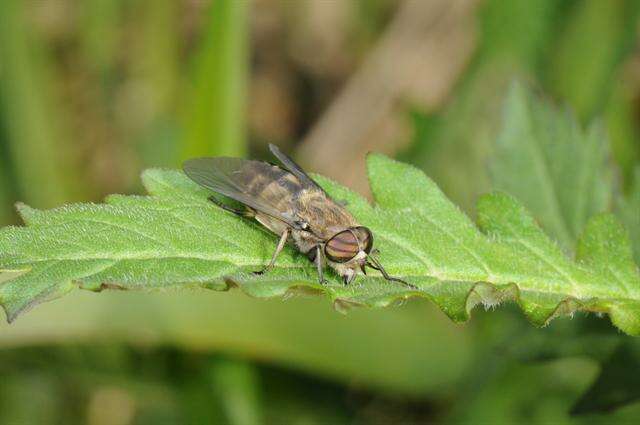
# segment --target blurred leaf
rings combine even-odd
[[[12,212],[12,207],[14,196],[8,177],[6,174],[7,167],[3,157],[0,161],[0,225],[6,225],[12,223],[14,219]]]
[[[523,423],[532,424],[571,424],[572,420],[569,413],[572,404],[590,383],[597,372],[597,367],[594,362],[582,359],[569,358],[540,364],[526,365],[507,363],[489,380],[466,397],[457,402],[447,422],[458,424],[494,423],[499,424]]]
[[[578,424],[585,425],[617,424],[634,424],[640,416],[640,403],[634,403],[622,407],[612,412],[605,414],[595,414],[583,415],[575,417],[573,422]]]
[[[11,174],[8,147],[8,137],[6,125],[3,120],[6,119],[1,108],[0,110],[0,225],[6,225],[15,222],[15,218],[13,214],[12,208],[15,198],[14,187]],[[0,62],[0,79],[3,78],[2,64]],[[0,100],[3,96],[0,87]]]
[[[568,114],[562,113],[542,102],[535,102],[522,86],[514,85],[510,91],[504,110],[504,122],[502,130],[496,141],[496,151],[491,164],[492,180],[496,188],[504,190],[518,198],[540,221],[544,229],[548,231],[568,250],[573,246],[588,219],[596,213],[608,210],[611,198],[611,181],[607,164],[607,143],[601,128],[593,125],[585,134]]]
[[[611,150],[616,163],[621,169],[623,189],[628,190],[633,184],[635,167],[640,163],[640,126],[640,122],[637,118],[637,90],[632,89],[640,80],[640,74],[632,70],[629,77],[615,78],[616,82],[606,106],[605,115],[609,137],[611,141]]]
[[[428,133],[423,129],[415,136],[410,152],[401,158],[423,168],[440,186],[447,195],[467,212],[471,211],[477,196],[491,188],[486,169],[486,163],[491,152],[491,142],[500,118],[500,110],[504,93],[513,79],[533,80],[539,67],[545,62],[545,51],[557,36],[556,22],[563,22],[563,2],[552,0],[522,1],[516,2],[509,0],[487,0],[479,9],[479,45],[475,56],[445,111],[438,114],[438,119],[426,118],[430,120]]]
[[[578,247],[578,264],[569,260],[535,223],[532,217],[511,197],[497,193],[483,197],[478,205],[479,223],[486,236],[440,192],[436,185],[417,169],[374,154],[368,158],[371,187],[378,205],[372,208],[363,198],[329,181],[321,180],[330,193],[349,202],[349,207],[362,222],[370,226],[384,255],[382,261],[390,273],[405,278],[420,289],[413,289],[372,276],[347,287],[332,273],[326,285],[318,284],[315,270],[305,257],[288,248],[279,259],[278,267],[263,277],[250,273],[266,262],[275,239],[261,228],[207,202],[207,192],[177,171],[148,170],[142,178],[152,197],[112,196],[105,205],[76,204],[45,212],[22,205],[19,210],[28,226],[3,228],[0,235],[0,265],[4,270],[30,270],[0,286],[0,299],[10,320],[29,307],[78,286],[94,290],[112,287],[127,289],[149,289],[191,284],[222,290],[233,284],[254,297],[281,296],[293,291],[325,293],[338,309],[353,305],[384,306],[415,295],[431,299],[455,321],[466,320],[475,304],[490,306],[515,298],[531,322],[542,326],[556,316],[582,310],[609,313],[614,324],[627,333],[640,335],[640,277],[632,260],[628,237],[611,215],[595,216],[589,223]]]
[[[181,153],[178,136],[180,123],[176,121],[176,104],[178,99],[180,84],[183,83],[180,52],[181,31],[180,24],[180,4],[172,0],[145,0],[136,4],[143,16],[141,23],[141,33],[132,49],[136,52],[132,58],[133,72],[139,81],[142,88],[150,97],[146,99],[147,113],[143,118],[147,125],[139,143],[141,156],[144,164],[152,164],[156,166],[174,166]]]
[[[542,330],[530,328],[523,325],[515,326],[496,341],[490,347],[498,353],[493,360],[503,364],[506,356],[511,361],[522,363],[529,363],[553,360],[570,357],[586,357],[598,361],[606,360],[628,338],[623,335],[610,332],[607,324],[594,316],[586,316],[582,315],[572,320],[554,324],[554,327],[547,327]],[[475,362],[482,364],[483,360],[487,364],[486,360],[480,359]],[[492,326],[490,321],[488,326]]]
[[[490,62],[495,60],[522,64],[525,68],[536,65],[540,57],[544,52],[544,47],[553,37],[554,21],[562,12],[563,5],[550,0],[519,2],[515,3],[508,0],[488,0],[480,11],[480,22],[482,34],[482,44],[478,56],[478,60]]]
[[[544,69],[542,77],[548,90],[556,97],[571,106],[581,120],[588,120],[604,114],[611,142],[611,149],[615,159],[622,169],[626,188],[636,162],[640,159],[640,146],[637,141],[640,134],[635,111],[636,105],[638,73],[633,64],[635,54],[637,28],[640,21],[640,2],[633,0],[613,0],[604,2],[597,0],[585,0],[574,3],[565,21],[563,31],[558,34],[549,56],[549,66]]]
[[[180,64],[179,52],[180,28],[179,4],[171,0],[144,0],[138,6],[145,10],[141,37],[137,46],[138,54],[133,65],[137,74],[144,78],[149,92],[153,94],[154,105],[157,104],[159,108],[165,108],[172,111],[172,107],[175,100],[175,86],[179,80]],[[159,27],[164,33],[161,37],[158,33]]]
[[[87,64],[92,67],[91,71],[96,72],[100,79],[100,83],[105,84],[114,65],[118,50],[119,38],[123,35],[118,26],[122,12],[123,4],[122,0],[86,0],[79,4],[79,10],[81,14],[79,21],[81,34],[80,38],[83,56]]]
[[[629,231],[637,265],[640,264],[640,166],[635,171],[635,176],[630,194],[627,198],[620,198],[617,207],[617,215]]]
[[[436,309],[416,300],[400,308],[352,310],[348,316],[337,314],[320,298],[272,299],[255,299],[234,291],[221,296],[213,291],[195,291],[137,292],[107,291],[96,295],[87,291],[78,291],[60,300],[46,304],[12,324],[0,323],[0,348],[35,345],[47,341],[63,344],[71,340],[94,345],[106,338],[136,345],[143,341],[151,346],[176,346],[189,351],[212,351],[249,358],[312,374],[334,382],[370,387],[386,392],[424,396],[446,397],[468,369],[471,357],[469,340],[471,329],[455,325]]]
[[[637,375],[629,372],[637,368],[640,361],[640,346],[629,341],[620,346],[607,361],[603,363],[602,369],[595,383],[577,402],[572,409],[572,414],[578,415],[600,411],[610,411],[640,399],[640,388],[637,381]]]
[[[582,132],[573,118],[567,113],[559,114],[551,105],[536,101],[519,86],[514,86],[505,105],[505,124],[497,141],[497,153],[492,163],[494,184],[517,197],[541,220],[543,227],[562,241],[565,248],[572,248],[582,229],[580,222],[585,223],[594,213],[609,209],[613,191],[613,187],[607,155],[607,140],[599,127],[593,126],[588,132]],[[608,358],[625,340],[618,335],[607,335],[575,325],[568,334],[527,336],[520,333],[516,343],[508,342],[510,350],[516,349],[518,357],[555,358],[571,355],[586,355],[599,361]],[[630,233],[633,245],[636,239],[634,232],[640,224],[632,223],[639,220],[640,202],[636,206],[631,198],[619,204],[618,215]],[[608,248],[591,245],[597,252]],[[580,258],[583,241],[577,250]],[[629,272],[634,273],[636,268],[632,266]],[[615,261],[615,254],[608,262]],[[595,387],[587,391],[589,395]]]
[[[345,387],[328,386],[323,380],[309,378],[302,380],[297,380],[276,376],[272,373],[264,374],[266,378],[264,384],[266,401],[264,406],[266,411],[264,424],[294,424],[317,425],[336,424],[334,425],[361,423],[353,420],[351,411],[356,409],[360,406],[355,406],[349,393],[353,391],[352,385],[348,383]]]
[[[225,417],[220,405],[225,397],[224,391],[233,392],[247,382],[244,372],[229,374],[219,381],[221,393],[211,393],[212,380],[207,372],[220,366],[222,370],[231,363],[239,365],[211,354],[183,351],[165,347],[154,348],[124,345],[96,342],[85,345],[43,346],[4,350],[0,354],[0,423],[5,424],[131,424],[168,424],[235,423]],[[259,401],[268,414],[258,423],[277,424],[354,424],[348,418],[358,411],[362,403],[353,399],[351,386],[338,385],[282,368],[252,365],[250,375],[260,376],[259,387],[266,390]],[[252,396],[245,393],[233,395],[239,397]],[[250,423],[247,419],[236,423]]]
[[[3,373],[3,381],[0,390],[0,416],[5,424],[27,424],[31,423],[46,424],[55,423],[49,418],[58,416],[62,416],[60,394],[56,392],[51,380],[35,374],[27,373],[21,376],[8,376]]]
[[[249,0],[217,0],[211,5],[205,34],[195,61],[193,71],[193,85],[187,89],[186,107],[184,111],[185,129],[182,158],[212,155],[244,156],[246,152],[245,127],[245,102],[248,73],[248,20]]]
[[[262,423],[261,404],[259,390],[260,384],[255,367],[245,362],[228,360],[221,360],[213,363],[210,372],[210,377],[215,395],[215,399],[219,400],[226,417],[225,423],[232,425],[249,425]]]
[[[9,145],[8,150],[19,193],[27,200],[43,207],[54,205],[70,199],[75,199],[84,179],[78,178],[70,159],[72,144],[68,143],[63,130],[65,120],[64,105],[53,96],[55,85],[55,73],[52,64],[33,31],[25,30],[29,25],[25,13],[27,3],[16,0],[0,1],[0,50],[2,57],[0,64],[0,111],[3,115],[2,123],[6,128]]]
[[[588,119],[601,112],[612,86],[616,83],[615,73],[621,62],[634,48],[634,36],[637,26],[640,9],[636,0],[583,0],[575,3],[574,11],[568,16],[564,29],[555,41],[547,78],[549,90],[571,105],[581,119]]]

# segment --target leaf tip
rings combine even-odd
[[[6,300],[0,300],[0,306],[2,309],[4,311],[7,323],[11,324],[24,312],[29,310],[37,302],[24,303],[20,303],[16,305]]]
[[[7,323],[11,324],[15,319],[15,317],[12,317],[7,307],[4,303],[0,301],[0,307],[1,307],[3,312],[4,312]]]
[[[334,310],[342,314],[347,314],[349,310],[350,310],[356,307],[360,307],[363,305],[353,300],[351,300],[344,298],[336,298],[333,303]]]
[[[34,208],[33,208],[26,204],[22,202],[16,202],[15,205],[16,210],[21,218],[26,224],[30,224],[32,220],[40,211]]]
[[[384,163],[397,162],[389,157],[381,153],[371,151],[366,154],[366,163],[368,168]]]
[[[159,176],[160,168],[150,168],[143,170],[140,176],[143,185],[148,192],[153,185],[153,181],[158,180]]]
[[[625,333],[632,336],[640,336],[640,305],[632,306],[626,306],[612,305],[608,312],[612,324]]]

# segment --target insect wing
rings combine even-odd
[[[285,167],[288,171],[295,175],[304,187],[311,188],[325,192],[305,171],[288,156],[281,151],[276,145],[269,144],[269,149],[276,157]]]
[[[187,176],[200,185],[237,201],[260,212],[282,221],[294,228],[301,226],[297,219],[286,212],[281,211],[268,199],[258,193],[252,193],[250,186],[253,179],[260,173],[266,174],[270,172],[271,165],[262,162],[226,157],[197,158],[188,160],[183,164],[183,169]]]

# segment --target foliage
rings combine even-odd
[[[21,30],[20,22],[24,20],[24,6],[20,1],[11,0],[0,3],[0,48],[3,58],[0,68],[0,109],[3,115],[0,119],[0,130],[6,130],[8,137],[6,146],[0,146],[1,157],[0,164],[2,171],[0,175],[5,179],[15,177],[15,183],[20,194],[41,205],[53,205],[76,198],[81,190],[81,179],[77,178],[70,161],[71,146],[60,146],[57,141],[66,136],[59,109],[55,107],[57,94],[52,83],[56,76],[47,53],[33,39],[32,35]],[[3,213],[5,204],[0,206],[0,217]],[[4,181],[0,186],[0,191],[4,190]]]
[[[0,423],[147,423],[170,422],[361,423],[504,422],[588,424],[637,422],[640,410],[633,372],[637,369],[640,340],[614,331],[598,315],[579,314],[541,329],[529,325],[515,304],[474,313],[474,320],[463,326],[452,323],[433,304],[416,300],[391,309],[357,309],[344,316],[333,313],[323,298],[258,300],[236,291],[222,296],[214,291],[186,290],[182,284],[172,291],[117,291],[79,291],[42,306],[11,325],[0,322]],[[263,140],[275,140],[293,149],[359,64],[367,61],[368,48],[386,39],[384,32],[399,4],[394,0],[360,0],[352,2],[241,2],[231,11],[229,1],[105,0],[32,2],[0,1],[0,152],[0,225],[17,222],[12,206],[18,200],[42,209],[63,203],[101,199],[107,193],[140,193],[138,170],[152,166],[175,167],[185,155],[258,155],[266,151]],[[606,207],[584,185],[581,194],[558,189],[560,207],[550,212],[539,198],[547,192],[512,183],[508,190],[570,258],[592,212],[613,210],[630,234],[637,264],[640,260],[640,126],[638,111],[637,23],[640,3],[634,0],[511,1],[487,0],[477,4],[474,54],[441,105],[424,110],[412,104],[417,129],[404,159],[424,170],[455,203],[473,217],[477,196],[503,184],[489,178],[487,163],[497,164],[492,152],[504,92],[514,78],[525,80],[572,110],[583,124],[600,117],[611,147],[577,129],[583,143],[563,138],[581,159],[594,146],[612,154],[586,174],[605,177]],[[499,158],[530,152],[537,137],[506,139],[503,131]],[[501,177],[516,181],[533,179],[529,163]],[[275,242],[272,236],[261,239],[260,261],[268,259]],[[541,135],[534,119],[525,119],[518,130]],[[0,287],[12,284],[21,271],[0,274]],[[567,159],[542,150],[552,169]],[[440,66],[437,58],[416,77],[432,80],[431,68]],[[590,201],[580,207],[562,199],[563,194]],[[549,109],[520,99],[528,113]],[[570,227],[564,236],[553,223],[566,224]],[[371,288],[377,282],[357,280],[358,285]],[[388,263],[394,254],[386,248],[382,259]],[[266,130],[256,117],[271,124]]]
[[[0,286],[0,296],[10,321],[32,305],[73,289],[75,285],[94,290],[115,287],[126,289],[150,289],[193,284],[220,290],[236,284],[245,292],[256,297],[271,297],[302,290],[326,293],[338,309],[353,305],[384,306],[415,295],[433,299],[453,320],[466,320],[475,304],[490,306],[514,298],[532,323],[543,326],[556,316],[582,310],[609,313],[614,324],[628,334],[640,334],[640,277],[632,258],[628,236],[612,215],[597,215],[590,220],[578,244],[576,262],[570,260],[539,227],[517,200],[501,192],[482,197],[478,204],[478,229],[421,171],[379,155],[368,157],[368,168],[376,206],[371,206],[361,197],[325,179],[319,179],[331,194],[347,201],[352,212],[373,230],[387,270],[418,286],[418,291],[371,277],[345,287],[333,276],[328,285],[319,285],[312,266],[291,248],[279,259],[278,267],[264,277],[250,274],[266,261],[274,238],[265,231],[207,203],[207,193],[178,172],[155,169],[143,173],[143,181],[151,197],[111,196],[105,205],[77,204],[42,212],[23,205],[18,208],[28,226],[4,228],[0,234],[1,269],[25,272]]]
[[[640,399],[640,390],[633,374],[629,374],[629,369],[637,365],[640,358],[640,346],[624,342],[619,345],[616,350],[602,365],[602,369],[598,378],[593,385],[581,398],[572,409],[572,413],[584,413],[603,410],[610,410]]]
[[[609,209],[613,191],[607,159],[607,141],[600,126],[593,125],[585,133],[571,117],[546,103],[533,101],[523,87],[515,85],[510,92],[505,108],[504,124],[496,143],[495,153],[492,159],[492,182],[496,188],[517,196],[535,215],[540,221],[541,225],[557,239],[565,249],[571,249],[589,218],[596,214]]]
[[[189,88],[184,113],[184,136],[181,155],[183,159],[210,154],[234,156],[246,155],[244,107],[248,62],[246,45],[248,36],[247,28],[249,1],[221,0],[213,3],[208,14],[209,24],[193,66],[193,82]]]
[[[630,232],[636,260],[637,263],[640,264],[640,214],[638,213],[640,210],[640,168],[635,169],[635,177],[631,191],[628,197],[620,199],[618,203],[617,214],[621,220],[626,225]]]

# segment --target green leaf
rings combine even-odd
[[[0,50],[2,54],[0,65],[0,107],[3,131],[2,152],[2,178],[13,178],[14,190],[31,201],[41,206],[50,206],[74,198],[81,198],[84,191],[84,179],[80,178],[72,153],[78,146],[67,141],[74,139],[68,135],[67,118],[72,115],[66,108],[68,102],[62,102],[58,91],[60,84],[53,61],[37,31],[24,31],[30,25],[29,4],[15,0],[0,1]]]
[[[209,372],[209,378],[214,389],[215,397],[219,402],[226,417],[225,423],[234,424],[255,424],[264,423],[261,419],[261,405],[258,372],[254,366],[246,362],[221,359],[212,365]]]
[[[327,285],[318,284],[315,270],[305,257],[291,248],[285,249],[274,270],[262,277],[251,274],[270,258],[276,238],[258,225],[221,210],[207,201],[208,193],[177,171],[153,169],[143,173],[143,182],[152,196],[110,196],[105,204],[74,204],[43,212],[20,204],[19,210],[28,226],[3,228],[0,232],[0,269],[27,271],[0,284],[0,299],[10,321],[31,306],[77,287],[95,290],[108,288],[139,289],[197,286],[223,290],[235,285],[253,297],[271,297],[299,293],[324,293],[339,310],[350,306],[385,306],[408,297],[421,296],[432,300],[455,321],[465,321],[474,305],[493,306],[507,299],[516,299],[529,320],[542,327],[558,314],[570,314],[579,310],[609,313],[614,324],[629,334],[640,335],[640,275],[631,261],[629,239],[614,218],[605,214],[590,221],[580,242],[577,262],[567,258],[514,198],[497,192],[483,197],[478,204],[479,228],[446,197],[433,182],[419,170],[380,155],[370,155],[367,166],[377,206],[370,206],[362,197],[321,177],[319,181],[335,198],[348,200],[350,210],[374,232],[382,261],[388,271],[419,286],[418,291],[385,281],[379,277],[359,278],[353,285],[345,286],[331,273]]]
[[[563,29],[555,38],[547,58],[548,64],[544,77],[550,91],[556,96],[565,100],[573,106],[580,118],[586,119],[602,112],[600,109],[611,91],[611,87],[619,81],[618,76],[620,65],[632,52],[634,47],[632,34],[636,31],[640,8],[636,1],[618,1],[602,2],[598,0],[586,0],[575,3],[572,11],[561,24]]]
[[[417,115],[417,121],[427,126],[416,133],[408,152],[402,158],[428,171],[430,175],[450,197],[467,211],[471,211],[478,195],[489,190],[490,184],[486,168],[494,130],[500,121],[500,110],[504,93],[513,79],[518,78],[528,81],[535,81],[541,65],[547,60],[549,48],[557,41],[561,26],[556,23],[565,22],[568,14],[563,2],[551,0],[538,0],[534,2],[515,2],[508,0],[487,0],[478,10],[478,46],[469,66],[456,85],[455,93],[444,110],[428,116]]]
[[[248,32],[250,1],[220,0],[212,2],[207,15],[207,27],[193,65],[193,77],[191,83],[185,90],[186,94],[182,113],[184,117],[184,137],[181,144],[182,149],[181,156],[185,159],[198,156],[216,155],[242,156],[246,153],[245,120],[246,88],[249,67]]]
[[[640,359],[640,346],[632,344],[627,339],[616,350],[603,364],[598,377],[589,390],[582,395],[572,409],[572,414],[583,414],[595,412],[605,412],[613,410],[640,400],[640,391],[635,374],[630,374],[628,370],[633,370],[637,365]]]
[[[559,241],[564,249],[571,250],[590,216],[609,209],[612,195],[610,171],[607,165],[607,143],[601,127],[596,124],[584,133],[570,114],[561,112],[547,103],[538,101],[521,85],[513,84],[504,108],[504,123],[500,134],[496,141],[495,152],[491,169],[493,186],[515,196],[534,213],[541,223],[543,228]]]
[[[11,324],[0,323],[0,346],[4,352],[13,347],[35,345],[44,340],[62,344],[68,340],[92,346],[106,334],[112,339],[135,345],[142,334],[155,336],[148,342],[153,346],[177,346],[186,351],[216,352],[269,364],[277,364],[346,385],[357,381],[359,386],[418,397],[446,398],[455,386],[468,372],[474,355],[471,345],[472,327],[461,327],[450,321],[436,308],[418,299],[408,302],[401,308],[371,309],[353,309],[348,315],[336,314],[323,297],[297,298],[293,300],[251,298],[238,291],[220,292],[199,290],[165,291],[104,291],[100,293],[76,291],[55,302],[45,304]],[[4,378],[2,366],[9,367],[0,355],[0,373]],[[418,369],[429,373],[416,374]],[[325,355],[330,346],[331,356]]]
[[[572,357],[552,361],[533,363],[503,363],[488,381],[482,382],[482,386],[474,386],[452,406],[452,410],[442,423],[449,424],[467,424],[488,423],[505,424],[526,423],[531,424],[572,423],[569,413],[571,406],[594,378],[597,372],[597,365],[593,360]]]
[[[637,264],[640,264],[640,167],[635,169],[634,179],[632,185],[631,191],[628,197],[620,199],[618,203],[616,212],[618,216],[630,233],[635,259]]]

